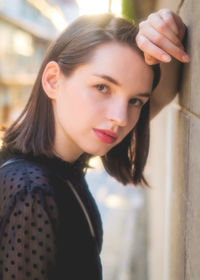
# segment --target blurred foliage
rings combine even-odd
[[[122,0],[122,16],[131,22],[135,22],[136,16],[134,6],[133,0]]]

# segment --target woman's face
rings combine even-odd
[[[55,96],[52,100],[55,119],[55,143],[54,148],[57,153],[67,160],[72,161],[76,159],[84,152],[94,155],[103,155],[120,142],[135,126],[139,118],[142,106],[148,101],[152,89],[153,77],[153,71],[144,61],[142,57],[134,50],[127,45],[115,42],[103,44],[97,48],[93,57],[88,63],[78,67],[71,76],[67,77],[60,73],[58,85]]]

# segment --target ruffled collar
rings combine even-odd
[[[24,153],[12,152],[7,150],[5,160],[12,158],[20,158],[37,163],[38,165],[46,167],[46,168],[55,173],[56,173],[64,178],[73,178],[71,177],[79,178],[85,175],[86,168],[84,161],[80,158],[74,162],[73,163],[66,161],[59,157],[55,155],[50,156],[42,155],[38,155],[36,156],[31,153],[23,154]]]
[[[64,160],[61,158],[55,155],[49,157],[42,155],[38,156],[26,156],[24,157],[46,167],[47,168],[56,173],[64,178],[77,177],[81,177],[85,174],[83,165],[81,161],[79,160],[76,161],[72,163]]]

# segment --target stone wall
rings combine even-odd
[[[200,61],[200,32],[199,28],[200,18],[200,2],[196,0],[158,0],[155,10],[166,7],[179,12],[179,13],[188,27],[188,39],[187,48],[192,60],[188,65],[184,65],[181,85],[179,93],[173,102],[168,106],[152,121],[151,128],[151,143],[150,156],[146,172],[152,188],[148,191],[149,199],[149,253],[148,257],[149,261],[149,280],[200,280],[200,248],[199,244],[200,234],[200,223],[199,219],[200,207],[200,100],[200,93],[199,95],[200,82],[198,64]]]

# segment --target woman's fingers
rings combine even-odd
[[[187,62],[185,61],[189,58],[186,59],[187,54],[185,53],[183,49],[180,45],[176,45],[169,40],[168,38],[164,36],[160,33],[150,26],[146,26],[143,33],[147,36],[144,37],[150,42],[153,44],[154,44],[165,52],[182,62]],[[144,50],[143,51],[150,54],[151,55],[155,55],[152,52],[151,46],[146,43],[145,44],[146,49]]]
[[[150,15],[149,15],[148,19],[140,23],[139,28],[139,32],[137,38],[137,42],[139,47],[145,54],[145,61],[149,64],[154,62],[158,60],[164,62],[170,62],[170,55],[182,62],[189,62],[189,57],[184,51],[181,41],[183,38],[185,31],[185,26],[180,17],[171,11],[167,9],[162,9],[159,11]]]
[[[160,61],[156,59],[152,56],[146,53],[144,53],[144,56],[146,64],[150,65],[154,65],[159,63]]]
[[[158,12],[161,17],[168,25],[178,37],[180,40],[181,41],[183,40],[186,29],[186,27],[183,22],[179,15],[167,9],[163,9]]]
[[[182,48],[178,47],[171,43],[167,38],[163,37],[159,37],[159,33],[155,35],[156,31],[152,28],[148,26],[148,38],[143,36],[143,35],[138,34],[136,38],[137,43],[140,49],[145,53],[149,55],[162,62],[170,62],[171,60],[171,56],[182,62],[188,62],[189,58]],[[153,37],[153,42],[152,40]]]
[[[136,41],[139,48],[147,55],[152,56],[156,59],[163,62],[169,62],[171,61],[171,57],[164,51],[160,48],[158,47],[145,37],[142,35],[137,34]]]
[[[182,62],[189,62],[189,57],[185,51],[184,53],[184,48],[181,42],[183,38],[186,29],[184,24],[179,16],[167,9],[163,9],[158,12],[149,15],[148,19],[144,21],[139,24],[139,31],[136,40],[139,48],[144,52],[145,56],[145,60],[147,64],[155,64],[158,60],[162,62],[169,62],[171,57],[172,56],[178,60]]]
[[[176,14],[175,14],[171,11],[167,9],[161,9],[158,13],[163,20],[167,25],[173,32],[174,34],[178,36],[179,34],[179,29],[176,22],[174,17],[175,17]]]
[[[174,20],[175,20],[179,30],[179,34],[178,35],[181,41],[183,40],[186,30],[186,26],[185,25],[181,19],[177,14],[174,14]]]
[[[166,37],[172,42],[177,45],[181,45],[181,42],[179,38],[175,32],[168,26],[168,23],[166,26],[166,23],[159,15],[155,14],[151,14],[148,19],[151,26],[161,34]]]

